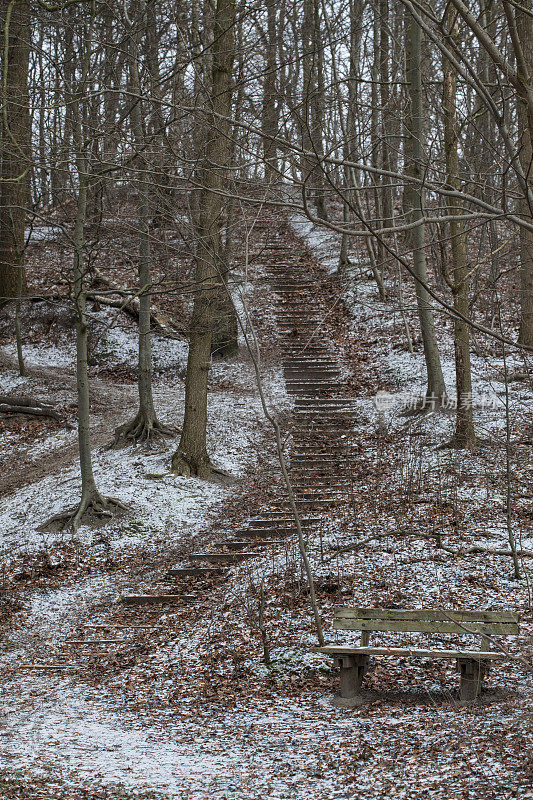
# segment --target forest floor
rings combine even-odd
[[[97,529],[84,525],[76,535],[38,531],[45,519],[75,503],[80,487],[75,429],[52,420],[5,417],[0,420],[0,553],[2,561],[0,668],[0,798],[82,799],[155,798],[243,800],[247,798],[432,798],[445,800],[529,797],[533,772],[533,681],[526,663],[501,664],[491,671],[483,698],[470,706],[459,705],[453,663],[382,659],[368,672],[362,707],[335,709],[331,702],[338,678],[328,659],[310,651],[316,642],[296,544],[289,539],[266,555],[232,568],[230,579],[188,586],[194,599],[179,606],[128,607],[119,602],[120,594],[173,592],[166,569],[185,562],[189,553],[218,544],[272,504],[282,490],[272,434],[262,415],[251,362],[242,341],[236,362],[215,362],[210,374],[209,449],[214,462],[233,477],[222,484],[172,477],[168,472],[175,440],[119,450],[106,449],[115,427],[135,412],[135,324],[95,308],[91,384],[95,475],[103,492],[126,501],[128,512]],[[524,559],[522,580],[514,580],[510,558],[484,552],[466,553],[471,546],[506,548],[505,395],[500,354],[475,343],[474,372],[479,449],[467,455],[441,448],[453,433],[453,415],[440,412],[411,416],[402,412],[405,402],[423,391],[422,352],[414,336],[414,354],[407,349],[404,319],[416,331],[413,295],[408,286],[386,303],[379,300],[360,253],[353,256],[359,267],[346,285],[333,273],[338,242],[295,217],[290,224],[272,214],[269,222],[285,243],[304,253],[324,314],[320,333],[341,365],[343,390],[359,412],[346,438],[353,450],[349,494],[322,511],[308,543],[328,640],[334,604],[517,610],[524,616],[520,634],[508,647],[531,664],[533,623],[531,588]],[[75,421],[74,351],[70,326],[34,310],[25,321],[31,337],[25,348],[29,378],[18,378],[9,330],[0,331],[0,392],[21,393],[54,403],[71,424]],[[262,239],[256,236],[246,285],[241,283],[263,349],[262,372],[268,403],[282,423],[290,456],[293,413],[283,379],[275,312],[277,300],[261,262]],[[519,380],[508,383],[513,449],[513,526],[521,547],[533,549],[531,381]],[[154,336],[154,395],[161,420],[179,427],[183,413],[186,343]],[[63,256],[54,242],[40,242],[29,255],[38,281],[40,261]],[[262,586],[271,663],[264,665],[258,619]],[[453,394],[452,345],[449,329],[442,348],[449,394]],[[522,375],[531,366],[512,358],[508,369]],[[435,531],[440,533],[451,553],[436,546]],[[355,545],[342,555],[335,547]]]

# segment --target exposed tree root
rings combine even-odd
[[[206,480],[210,479],[214,473],[218,472],[213,467],[207,455],[199,459],[188,458],[186,454],[179,450],[173,455],[171,470],[174,475],[178,475],[186,477],[197,477]]]
[[[450,449],[459,450],[474,450],[487,444],[487,440],[479,437],[474,434],[465,435],[455,432],[450,440],[438,446],[437,450],[446,450]]]
[[[235,478],[227,472],[214,466],[209,459],[208,454],[199,459],[189,458],[178,448],[172,459],[171,475],[181,475],[185,478],[200,478],[203,480],[211,480],[226,485],[234,482]]]
[[[439,450],[451,449],[460,450],[473,450],[484,444],[484,440],[479,438],[476,436],[465,436],[454,434],[450,440],[442,445],[439,446]]]
[[[171,437],[182,431],[179,428],[166,426],[162,424],[155,418],[149,418],[140,411],[139,411],[133,419],[116,428],[114,438],[110,445],[110,448],[116,448],[123,447],[132,443],[144,443],[167,436]]]
[[[40,527],[41,531],[70,529],[75,533],[83,522],[96,523],[110,520],[117,512],[129,510],[127,506],[116,498],[105,497],[96,492],[92,492],[85,497],[83,496],[78,506],[53,516]]]

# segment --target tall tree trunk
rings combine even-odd
[[[301,30],[302,48],[302,85],[301,128],[302,148],[310,154],[302,159],[302,180],[305,192],[314,202],[318,216],[327,220],[325,203],[323,174],[320,160],[323,153],[323,46],[320,40],[320,20],[318,0],[304,0]]]
[[[224,290],[220,259],[221,251],[221,227],[225,201],[222,194],[224,188],[231,151],[229,134],[231,129],[228,119],[231,111],[232,83],[231,76],[234,51],[234,38],[235,0],[217,0],[213,49],[210,128],[202,166],[199,170],[201,189],[199,207],[198,233],[199,237],[196,260],[196,292],[194,298],[186,379],[185,410],[183,430],[178,448],[172,460],[172,468],[175,473],[207,478],[213,470],[208,454],[206,442],[208,373],[210,365],[212,338],[216,312],[217,299]]]
[[[520,253],[521,259],[520,282],[521,315],[519,341],[524,345],[533,346],[533,232],[520,228]],[[533,93],[533,21],[531,15],[533,11],[533,0],[523,0],[515,10],[516,25],[524,58],[525,74],[521,75],[523,84]],[[532,143],[533,119],[529,105],[518,99],[518,119],[520,142],[520,160],[523,171],[533,190],[533,150]],[[531,222],[533,211],[525,192],[521,204],[521,214]],[[519,72],[523,72],[519,66]]]
[[[382,144],[382,124],[380,83],[381,65],[381,45],[379,7],[375,3],[373,11],[373,51],[371,73],[371,129],[370,133],[371,147],[371,164],[379,172],[383,167],[382,160],[383,153]],[[372,179],[376,188],[373,192],[374,204],[374,216],[377,228],[381,226],[383,219],[383,193],[380,187],[381,180],[375,174]],[[385,259],[385,249],[381,240],[378,240],[377,247],[378,268],[382,269]]]
[[[407,182],[405,187],[404,202],[409,221],[418,223],[410,232],[410,240],[413,250],[413,267],[417,278],[416,283],[417,304],[427,372],[427,396],[436,402],[443,398],[446,392],[436,337],[429,293],[424,286],[428,279],[426,265],[423,191],[420,184]],[[406,55],[407,81],[409,93],[409,106],[406,122],[406,138],[405,169],[406,175],[421,180],[423,176],[423,151],[424,134],[421,65],[422,33],[421,29],[413,17],[406,11]]]
[[[120,501],[102,496],[97,488],[92,466],[90,424],[90,398],[87,362],[88,356],[86,304],[85,234],[88,201],[89,167],[87,152],[87,124],[88,110],[86,94],[91,63],[92,37],[94,17],[92,12],[80,44],[81,61],[80,70],[81,74],[76,88],[70,87],[69,105],[72,113],[75,165],[78,190],[75,226],[73,236],[73,256],[72,287],[76,321],[76,332],[78,424],[78,444],[82,486],[80,503],[77,507],[52,517],[42,528],[52,527],[59,523],[62,527],[69,525],[76,531],[86,517],[110,517],[117,508],[126,508]]]
[[[381,135],[381,163],[385,171],[390,171],[391,166],[389,132],[390,126],[389,116],[391,112],[390,106],[391,98],[390,73],[390,47],[389,24],[389,0],[379,0],[380,21],[379,30],[379,60]],[[390,227],[392,223],[392,190],[390,186],[391,179],[384,175],[382,179],[381,200],[384,227]]]
[[[470,359],[470,336],[469,327],[463,318],[458,317],[454,318],[454,339],[457,400],[456,428],[452,443],[458,447],[471,447],[475,442],[473,418],[471,368]],[[452,190],[460,191],[462,187],[459,175],[457,110],[457,72],[452,63],[444,56],[443,63],[443,92],[444,142],[447,178],[447,186]],[[448,278],[453,294],[455,310],[463,317],[469,317],[469,273],[466,242],[462,221],[451,219],[450,224],[450,232],[452,256],[452,275]],[[457,15],[452,6],[448,6],[444,21],[446,33],[451,37],[457,38]],[[462,214],[462,204],[450,196],[447,200],[449,216],[453,217]]]
[[[263,142],[263,156],[265,168],[265,181],[270,184],[278,180],[277,148],[275,138],[278,132],[278,109],[276,93],[276,62],[277,40],[277,26],[276,22],[277,0],[267,0],[267,36],[265,46],[266,50],[264,64],[265,75],[263,82],[262,131],[264,135]]]
[[[138,20],[133,23],[129,44],[129,66],[131,93],[130,121],[135,151],[135,162],[138,214],[138,264],[139,298],[138,384],[139,396],[139,408],[133,420],[120,426],[115,433],[115,444],[121,444],[128,441],[146,441],[157,435],[171,433],[157,419],[153,401],[152,376],[151,325],[151,264],[149,182],[151,167],[147,160],[147,152],[140,79],[139,62],[141,31],[144,19],[143,12],[136,8]]]
[[[29,200],[29,178],[31,166],[30,141],[30,114],[28,84],[30,41],[30,13],[29,0],[19,0],[15,3],[5,0],[1,0],[0,12],[7,43],[2,60],[2,115],[1,132],[2,138],[0,214],[0,306],[26,292],[26,279],[24,267],[24,257],[26,210]]]

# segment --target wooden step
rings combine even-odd
[[[296,533],[296,528],[292,529],[282,529],[278,528],[272,529],[260,529],[253,529],[241,530],[237,532],[239,537],[252,540],[263,540],[267,542],[274,542],[278,541],[280,536],[286,537]]]
[[[230,540],[225,543],[226,546],[237,551],[248,547],[265,547],[285,544],[283,540],[267,539],[260,537],[259,538],[243,540]]]
[[[242,561],[251,558],[257,557],[257,554],[252,552],[212,552],[208,553],[194,553],[187,556],[188,559],[195,562],[200,561],[207,561],[215,563],[229,563]]]
[[[207,566],[209,567],[180,567],[170,568],[167,572],[168,577],[184,578],[193,577],[216,578],[223,577],[229,574],[228,570],[220,568]]]
[[[139,594],[124,594],[119,597],[121,603],[128,605],[170,604],[172,605],[189,602],[195,602],[199,599],[193,595],[177,594],[163,594],[159,595]]]

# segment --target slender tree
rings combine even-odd
[[[521,315],[519,341],[523,344],[533,347],[533,231],[521,227],[520,232],[520,253],[521,257],[520,286]],[[518,52],[518,74],[526,92],[533,93],[533,0],[525,0],[514,7],[517,34],[516,45]],[[518,100],[519,146],[520,160],[523,172],[533,193],[533,108],[519,96]],[[531,197],[523,191],[520,210],[525,219],[533,220],[533,206]]]
[[[76,530],[86,518],[109,518],[116,510],[126,508],[119,500],[103,496],[97,488],[92,466],[90,424],[90,397],[87,362],[88,354],[87,340],[86,281],[87,271],[85,261],[85,229],[87,214],[88,189],[90,176],[87,152],[88,134],[88,108],[87,97],[90,78],[95,8],[93,2],[87,21],[80,24],[80,73],[78,82],[68,99],[73,121],[73,147],[76,177],[78,184],[73,245],[72,292],[76,322],[76,366],[78,413],[78,433],[79,455],[82,485],[80,504],[76,507],[53,517],[42,527],[69,526]]]
[[[137,193],[138,221],[139,336],[138,371],[139,407],[133,419],[117,428],[115,435],[115,445],[131,441],[146,441],[157,435],[167,435],[171,433],[170,429],[162,425],[157,418],[154,405],[152,387],[151,311],[151,254],[150,231],[150,165],[147,159],[148,144],[146,138],[144,124],[143,100],[140,80],[139,61],[142,28],[146,28],[146,15],[137,7],[133,10],[134,20],[129,23],[130,32],[128,52],[131,104],[129,116],[135,155],[134,169],[136,177],[135,182]]]
[[[454,337],[457,409],[455,434],[451,443],[458,447],[470,447],[476,442],[473,421],[472,386],[470,356],[470,329],[464,318],[469,316],[469,271],[466,241],[462,221],[453,217],[460,217],[462,212],[462,204],[453,197],[448,196],[448,212],[451,219],[449,224],[452,256],[452,276],[446,276],[453,293],[454,308],[460,314],[454,318]],[[457,115],[457,70],[446,56],[443,60],[443,91],[444,145],[447,179],[447,185],[451,191],[460,189],[458,142],[459,138]],[[445,28],[447,36],[457,39],[458,35],[457,12],[448,5],[445,17]]]
[[[416,277],[416,291],[418,310],[427,374],[427,396],[438,402],[446,393],[435,329],[430,296],[425,287],[428,280],[426,265],[424,211],[424,195],[420,181],[423,175],[424,165],[424,128],[422,74],[422,31],[416,20],[407,13],[406,26],[406,76],[409,94],[409,103],[406,122],[406,175],[415,178],[416,182],[406,182],[404,194],[405,210],[409,221],[416,223],[410,234],[410,240],[413,251],[413,266]]]

